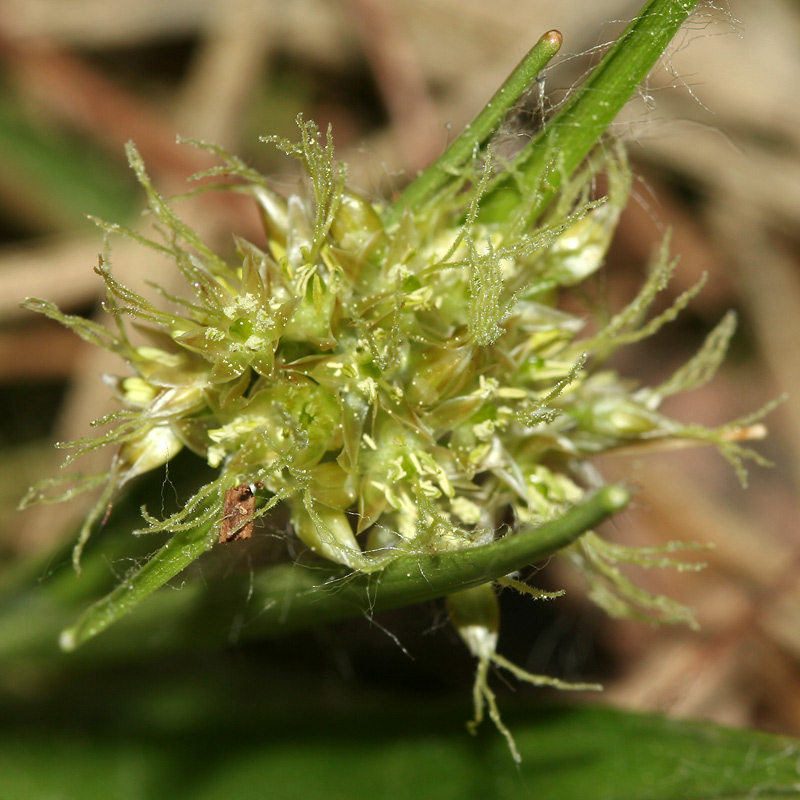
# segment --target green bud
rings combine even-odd
[[[458,347],[443,347],[433,346],[426,348],[413,365],[409,365],[410,380],[406,387],[405,398],[414,406],[428,406],[437,405],[455,394],[471,380],[476,380],[474,360],[475,356],[473,348],[467,345]]]
[[[664,419],[657,413],[628,398],[622,397],[602,397],[588,407],[582,417],[582,427],[592,432],[616,438],[628,438],[650,433],[663,427]]]
[[[547,251],[545,275],[560,286],[570,286],[581,282],[598,270],[602,265],[619,217],[619,210],[607,203],[590,211],[561,234]]]
[[[474,656],[480,659],[489,659],[495,651],[499,634],[500,612],[496,594],[491,584],[484,584],[477,587],[450,595],[446,599],[447,612],[451,623]]]
[[[152,470],[166,463],[176,455],[182,448],[183,444],[171,426],[167,423],[162,423],[153,426],[124,442],[120,450],[117,458],[121,475],[120,485],[139,475]]]
[[[383,233],[383,223],[375,207],[364,198],[353,190],[345,189],[342,193],[336,214],[331,223],[330,233],[340,248],[346,251],[363,253],[371,250],[378,241]]]
[[[254,184],[249,188],[257,202],[258,207],[264,227],[271,244],[277,244],[282,248],[286,246],[289,224],[287,203],[281,196],[262,184]]]
[[[292,511],[291,522],[296,535],[311,551],[329,560],[357,569],[365,565],[365,560],[345,513],[335,509],[315,504],[307,496],[303,503],[295,503]]]

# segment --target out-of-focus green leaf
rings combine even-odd
[[[652,715],[638,715],[605,708],[575,708],[546,714],[515,729],[518,745],[523,755],[521,782],[535,788],[535,796],[569,800],[583,798],[595,800],[699,800],[703,798],[744,798],[800,795],[800,776],[798,772],[800,742],[757,732],[726,728],[703,722],[674,720]],[[507,778],[503,781],[498,780],[498,797],[511,797],[511,787],[517,783]]]
[[[770,735],[597,708],[553,708],[506,714],[523,756],[519,770],[511,761],[504,741],[489,729],[472,739],[457,722],[452,704],[395,701],[376,705],[365,698],[314,706],[313,695],[289,700],[286,686],[265,683],[258,693],[200,684],[189,679],[183,685],[154,687],[145,698],[120,698],[103,714],[95,698],[87,710],[68,715],[60,707],[56,719],[0,724],[0,796],[30,800],[150,799],[191,800],[257,800],[363,798],[432,800],[528,798],[563,800],[698,800],[706,798],[785,797],[799,795],[797,768],[800,742]]]

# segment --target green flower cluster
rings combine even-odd
[[[216,180],[202,186],[246,193],[259,208],[267,236],[265,248],[237,239],[235,259],[226,259],[207,246],[153,187],[138,152],[129,145],[128,157],[146,194],[161,237],[157,240],[117,225],[101,223],[108,232],[128,236],[172,259],[187,283],[188,293],[176,297],[158,287],[159,305],[119,283],[104,258],[96,269],[104,281],[115,330],[64,313],[46,300],[29,300],[26,305],[68,326],[85,339],[119,354],[134,374],[110,380],[123,408],[97,423],[112,426],[104,435],[70,444],[73,458],[109,444],[116,448],[109,471],[43,482],[32,489],[24,502],[65,500],[82,491],[104,487],[78,538],[75,561],[115,493],[133,478],[165,463],[187,447],[218,472],[166,520],[145,513],[145,532],[202,532],[180,568],[212,545],[220,528],[223,542],[251,535],[254,521],[280,505],[288,508],[293,533],[315,555],[363,574],[378,571],[400,556],[466,551],[559,518],[603,483],[586,459],[616,449],[689,441],[714,443],[744,479],[742,459],[760,457],[740,443],[741,430],[759,415],[714,429],[678,423],[658,411],[665,397],[700,386],[715,374],[734,329],[733,315],[725,316],[692,360],[656,387],[642,387],[603,367],[614,351],[652,334],[681,311],[702,286],[684,292],[667,310],[651,317],[648,310],[675,268],[665,243],[636,299],[605,322],[590,322],[563,309],[562,295],[600,269],[631,184],[623,149],[606,140],[573,174],[556,175],[552,163],[539,174],[539,190],[530,192],[525,156],[501,165],[484,144],[471,147],[391,205],[372,202],[346,185],[346,169],[334,160],[331,137],[301,118],[299,142],[268,140],[301,162],[309,178],[303,190],[285,199],[258,173],[217,146],[193,142],[218,156],[220,165],[195,177]],[[613,614],[692,622],[690,612],[666,598],[651,596],[629,583],[617,563],[682,566],[669,556],[676,546],[645,551],[618,547],[589,532],[568,548],[566,553],[587,576],[593,597]],[[521,671],[495,653],[498,625],[496,586],[542,595],[511,576],[449,596],[450,617],[480,663],[475,688],[476,723],[485,707],[513,748],[485,679],[490,661],[533,683],[565,684]],[[491,202],[518,183],[514,212],[497,214]],[[603,198],[593,192],[601,172],[608,188]],[[109,623],[110,615],[87,632],[92,636]]]
[[[119,445],[110,474],[89,476],[78,488],[91,488],[103,479],[108,486],[82,536],[83,541],[110,493],[188,447],[219,471],[219,478],[200,489],[181,511],[164,521],[148,518],[150,530],[170,530],[222,517],[226,490],[242,484],[262,485],[260,515],[280,501],[289,505],[294,532],[310,550],[360,571],[375,570],[398,552],[462,549],[558,516],[592,487],[578,466],[584,457],[627,445],[669,438],[712,440],[736,463],[750,453],[724,435],[741,422],[714,431],[673,422],[657,411],[664,397],[707,381],[718,366],[733,329],[733,316],[726,316],[694,359],[659,387],[640,388],[596,367],[616,349],[649,335],[678,313],[701,287],[686,292],[668,310],[645,322],[647,309],[672,272],[664,248],[639,296],[591,337],[579,337],[585,321],[558,308],[559,291],[584,280],[600,267],[628,192],[629,172],[621,150],[611,148],[603,162],[610,190],[602,200],[588,199],[594,169],[567,185],[535,230],[520,230],[514,221],[482,222],[479,209],[491,163],[470,163],[460,182],[419,213],[407,207],[396,224],[386,225],[386,210],[345,186],[344,172],[313,123],[300,121],[301,143],[272,140],[302,161],[309,175],[310,196],[279,197],[262,177],[219,149],[198,143],[221,156],[224,165],[200,176],[226,174],[257,201],[270,241],[265,251],[240,239],[233,265],[206,247],[155,190],[134,147],[128,155],[167,239],[159,243],[112,224],[107,230],[127,234],[172,257],[193,292],[192,299],[167,297],[175,310],[166,311],[117,282],[103,259],[97,270],[105,282],[116,334],[87,320],[66,316],[46,300],[27,303],[122,357],[136,374],[112,381],[124,409],[101,422],[115,425],[106,435],[76,443],[73,458],[103,445]],[[127,319],[133,321],[141,344],[132,344]],[[46,481],[32,493],[33,500],[53,484]]]

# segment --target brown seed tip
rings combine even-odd
[[[563,36],[561,32],[555,29],[546,32],[541,38],[541,41],[547,43],[555,50],[559,50],[563,42]]]

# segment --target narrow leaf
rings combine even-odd
[[[451,553],[400,555],[380,570],[367,574],[316,562],[313,567],[285,563],[257,573],[249,587],[247,608],[240,618],[241,636],[248,638],[279,636],[330,622],[432,600],[453,592],[486,583],[552,555],[626,505],[629,493],[617,486],[608,486],[553,521],[509,535],[488,545]],[[160,586],[173,577],[213,545],[217,535],[210,521],[189,530],[178,531],[140,570],[91,607],[61,637],[61,647],[71,651],[109,627]],[[184,625],[176,625],[171,648],[190,643],[221,641],[227,634],[228,620],[216,628],[219,608],[210,609],[197,628],[196,596],[186,591],[159,594],[158,616],[174,620],[185,614]],[[142,611],[146,626],[152,623],[144,607]],[[215,588],[221,598],[224,587]],[[136,643],[136,635],[125,638]]]
[[[122,581],[113,591],[87,609],[74,625],[62,632],[60,639],[62,650],[70,651],[100,633],[129,612],[145,598],[193,562],[216,542],[216,533],[210,521],[195,528],[175,533],[166,544],[137,571]]]
[[[457,174],[458,169],[469,161],[496,130],[505,116],[534,82],[541,71],[559,50],[563,39],[559,31],[551,30],[544,34],[524,58],[476,118],[432,165],[427,168],[405,189],[388,213],[386,221],[387,226],[398,223],[405,208],[417,209],[428,201]]]
[[[242,634],[248,637],[283,635],[291,631],[351,617],[429,601],[453,592],[487,583],[552,555],[612,514],[621,510],[628,503],[628,491],[618,486],[607,486],[558,518],[537,527],[528,527],[487,545],[458,551],[433,554],[411,554],[395,558],[379,571],[369,574],[348,572],[345,568],[305,568],[299,565],[285,565],[268,570],[255,577],[249,615],[243,622]]]
[[[520,227],[525,227],[535,220],[600,139],[621,109],[660,57],[679,28],[697,4],[697,0],[650,0],[609,50],[582,86],[571,95],[542,131],[515,159],[513,173],[501,176],[482,202],[482,218],[487,221],[495,221],[515,214],[525,197],[538,196],[536,201],[525,208],[526,219],[520,220]]]

